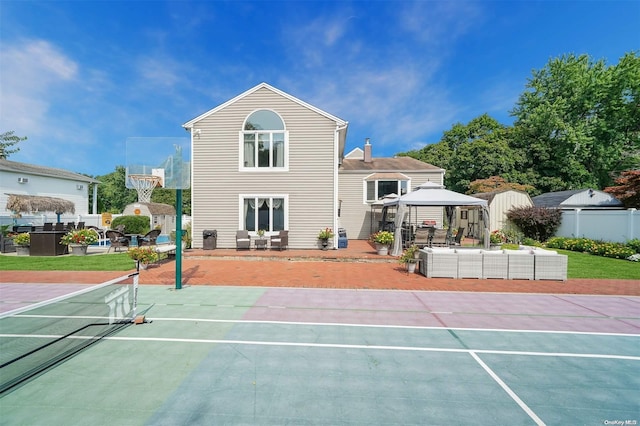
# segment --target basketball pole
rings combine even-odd
[[[182,189],[176,189],[176,211],[177,215],[176,220],[176,249],[175,272],[175,289],[179,291],[182,287],[182,218]]]

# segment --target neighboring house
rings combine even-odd
[[[236,230],[248,230],[255,238],[259,229],[265,229],[267,237],[281,230],[289,230],[289,248],[318,248],[317,236],[320,230],[328,227],[337,232],[340,227],[345,228],[349,239],[369,238],[370,205],[390,191],[399,193],[430,180],[442,183],[443,170],[410,158],[372,158],[370,144],[364,151],[357,148],[345,156],[344,152],[348,122],[315,107],[265,83],[262,83],[184,124],[184,128],[191,132],[192,150],[192,225],[193,247],[203,247],[202,234],[204,230],[217,230],[217,247],[235,247]],[[334,248],[338,246],[338,237],[333,239]]]
[[[74,203],[76,215],[87,215],[89,211],[89,187],[93,184],[94,198],[93,213],[96,213],[97,186],[100,182],[87,176],[56,168],[40,166],[0,159],[0,216],[11,216],[12,212],[6,209],[8,194],[55,197]]]
[[[581,189],[547,193],[532,198],[535,207],[558,208],[562,210],[562,218],[561,223],[554,236],[574,238],[589,238],[589,239],[624,243],[630,240],[640,238],[640,211],[633,209],[624,209],[623,203],[608,193],[592,189]]]
[[[372,157],[372,146],[367,138],[363,149],[356,148],[346,155],[342,161],[338,174],[339,184],[340,226],[346,230],[348,239],[368,239],[372,232],[377,231],[379,218],[376,214],[376,210],[372,209],[372,205],[387,195],[394,194],[401,196],[428,181],[443,184],[444,170],[429,164],[410,157],[376,158]],[[442,207],[432,208],[419,212],[426,217],[437,219],[442,219]]]
[[[533,203],[536,207],[559,208],[564,209],[587,208],[623,208],[623,203],[608,193],[601,191],[588,188],[587,189],[571,190],[545,193],[532,198]]]
[[[191,132],[192,146],[192,225],[193,247],[202,247],[202,231],[217,230],[217,247],[235,247],[236,230],[246,229],[255,237],[259,229],[265,229],[268,236],[283,230],[289,230],[289,248],[317,248],[317,235],[321,228],[338,226],[338,164],[344,148],[348,123],[267,84],[262,83],[232,99],[184,124],[183,127]]]
[[[507,216],[507,212],[513,208],[518,207],[529,207],[533,206],[532,200],[526,192],[508,189],[504,190],[481,193],[471,194],[474,197],[487,200],[490,213],[489,224],[488,229],[491,231],[504,229],[508,221]],[[460,226],[465,226],[465,235],[478,235],[479,230],[484,229],[483,217],[481,217],[481,211],[464,209],[459,209],[458,216]]]

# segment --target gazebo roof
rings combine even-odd
[[[54,197],[14,194],[6,194],[9,196],[6,205],[6,209],[17,213],[46,212],[54,212],[58,214],[67,213],[75,213],[75,204],[70,201]]]

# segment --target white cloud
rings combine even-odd
[[[46,121],[46,115],[51,105],[53,92],[76,78],[78,74],[78,65],[52,44],[43,40],[24,40],[14,44],[3,42],[0,52],[0,73],[2,81],[0,88],[1,93],[0,100],[0,128],[15,130],[19,133],[37,134],[41,132]]]

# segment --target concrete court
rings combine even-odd
[[[0,399],[0,424],[60,425],[299,424],[363,425],[368,424],[603,424],[607,421],[640,421],[640,297],[444,292],[189,286],[177,291],[170,286],[140,286],[140,306],[152,323],[132,326],[84,351],[77,356]]]

